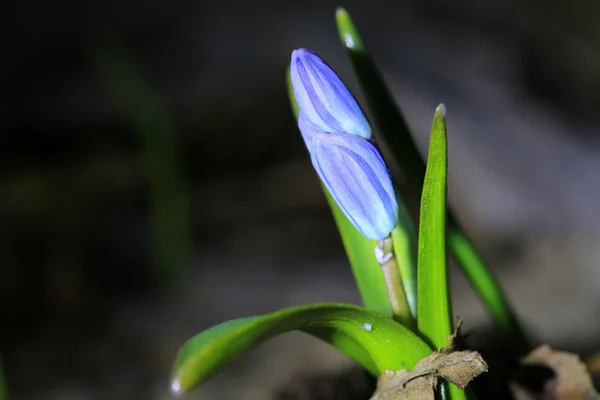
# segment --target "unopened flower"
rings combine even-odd
[[[312,144],[311,155],[311,161],[320,178],[345,215],[364,236],[370,239],[383,239],[387,238],[396,225],[398,205],[389,172],[385,163],[378,150],[369,141],[353,135],[339,134],[313,133],[311,137]]]
[[[314,132],[329,133],[352,134],[368,140],[371,136],[371,128],[362,110],[349,90],[332,69],[316,54],[306,49],[299,49],[292,52],[290,68],[290,72],[295,98],[300,110],[304,114],[305,122]]]
[[[315,133],[313,125],[309,122],[304,112],[301,110],[299,110],[297,124],[306,145],[310,153],[312,146],[312,139]]]

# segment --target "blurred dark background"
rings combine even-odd
[[[448,108],[450,151],[450,203],[499,275],[530,333],[541,341],[585,353],[600,345],[600,205],[600,7],[596,1],[489,0],[349,1],[343,4],[326,1],[280,2],[271,0],[214,2],[113,0],[94,2],[28,0],[7,2],[1,6],[0,105],[0,257],[0,355],[12,399],[169,399],[169,371],[178,347],[192,334],[223,320],[313,301],[360,302],[335,227],[290,112],[285,91],[284,73],[292,49],[305,46],[320,53],[357,92],[358,87],[338,38],[333,17],[338,4],[347,7],[425,151],[433,109],[442,101]],[[321,343],[299,334],[290,334],[265,345],[242,359],[187,398],[266,399],[274,388],[303,372],[337,370],[349,361]],[[489,320],[461,276],[454,274],[455,309],[470,330],[488,326]]]

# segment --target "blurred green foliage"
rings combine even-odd
[[[158,281],[170,280],[180,275],[190,262],[191,248],[190,223],[190,203],[187,184],[180,169],[180,163],[175,138],[175,130],[168,116],[167,111],[150,85],[143,77],[142,72],[118,41],[113,40],[98,51],[95,59],[110,92],[138,134],[140,149],[140,160],[145,170],[151,201],[154,264]]]

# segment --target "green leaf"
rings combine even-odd
[[[353,274],[361,296],[363,303],[366,308],[377,312],[385,316],[391,317],[392,315],[390,304],[381,267],[374,257],[374,251],[377,241],[365,238],[352,224],[347,218],[337,204],[325,187],[321,185],[337,225],[347,255],[352,269]]]
[[[172,391],[178,393],[186,392],[206,380],[239,354],[275,336],[290,331],[299,330],[317,337],[333,345],[357,361],[371,373],[377,376],[389,369],[412,369],[417,362],[432,353],[430,347],[411,331],[398,323],[377,313],[356,306],[332,303],[323,303],[289,308],[265,315],[238,319],[217,325],[189,339],[179,351],[172,375]]]
[[[355,278],[364,306],[368,309],[379,312],[383,315],[391,317],[392,313],[390,304],[381,267],[376,260],[374,256],[374,251],[377,241],[365,238],[353,225],[347,218],[337,204],[323,184],[320,184],[330,207],[336,223]],[[288,68],[287,75],[287,81],[288,93],[292,110],[296,119],[298,114],[298,107],[293,92]]]
[[[446,221],[447,151],[446,131],[444,117],[445,108],[441,104],[436,110],[433,123],[430,144],[428,161],[422,196],[419,237],[418,268],[418,328],[421,335],[431,345],[437,349],[448,346],[448,336],[452,334],[452,322],[450,296],[447,268],[445,227]]]
[[[417,318],[417,262],[418,244],[416,227],[401,197],[397,195],[399,205],[398,222],[391,234],[393,242],[394,251],[400,271],[401,276],[405,292],[413,317]]]
[[[365,48],[362,40],[350,16],[344,8],[338,8],[336,12],[336,19],[340,38],[345,46],[374,119],[385,140],[390,146],[396,159],[402,167],[412,188],[399,188],[402,196],[405,200],[419,197],[425,172],[425,165],[411,136],[405,119],[396,105],[375,63]]]
[[[448,274],[446,251],[446,218],[447,186],[447,143],[445,119],[445,107],[441,104],[436,110],[434,117],[430,141],[429,153],[421,201],[418,262],[418,329],[421,337],[433,347],[437,349],[444,348],[451,344],[448,339],[452,332],[452,310]],[[445,398],[457,400],[466,398],[464,391],[451,384],[446,384]]]
[[[352,62],[359,81],[375,120],[384,138],[389,144],[397,161],[405,174],[409,185],[398,189],[411,209],[419,203],[425,172],[425,164],[408,129],[408,125],[387,87],[374,61],[368,53],[358,32],[349,14],[342,7],[335,12],[340,37]],[[473,244],[450,211],[448,215],[448,226],[449,246],[458,265],[478,294],[506,338],[522,353],[526,352],[530,347],[522,332],[520,325],[499,283],[481,257]]]
[[[390,144],[396,158],[402,159],[405,165],[411,165],[406,170],[408,174],[413,174],[410,182],[417,181],[422,181],[425,168],[412,139],[404,119],[392,99],[373,60],[365,50],[364,44],[349,15],[343,8],[338,8],[336,13],[339,35],[347,50],[370,108],[374,116],[375,121],[382,133],[394,132],[394,135],[384,135],[384,139]],[[417,203],[410,199],[418,198],[414,191],[406,187],[398,186],[399,193],[398,198],[400,211],[398,224],[392,233],[394,247],[407,297],[414,317],[417,311],[416,291],[417,287],[416,278],[416,256],[417,236],[414,221],[410,213],[411,209],[416,215]],[[418,194],[421,189],[420,184],[416,189]]]

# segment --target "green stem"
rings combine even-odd
[[[391,236],[378,242],[375,249],[375,257],[381,266],[394,320],[415,331],[416,326],[406,294],[400,271],[394,250],[392,237]]]

